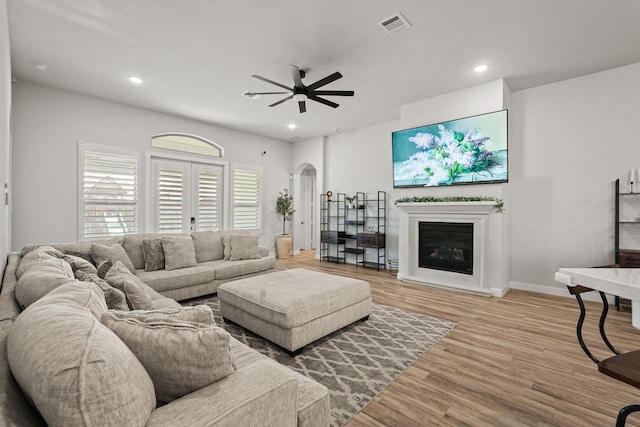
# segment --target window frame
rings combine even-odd
[[[137,197],[134,204],[136,209],[136,219],[135,223],[136,231],[132,233],[125,233],[122,235],[140,233],[142,230],[142,219],[144,216],[144,208],[143,204],[144,196],[144,186],[141,177],[143,176],[142,163],[142,150],[112,145],[78,141],[77,146],[77,241],[87,241],[101,239],[94,237],[85,237],[84,232],[84,218],[85,210],[84,187],[84,169],[85,151],[101,153],[108,155],[115,155],[128,156],[136,159],[136,174],[135,178]],[[116,237],[115,235],[110,237]]]

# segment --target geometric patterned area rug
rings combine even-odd
[[[216,295],[184,301],[184,305],[208,304],[212,309],[216,322],[237,339],[278,362],[324,385],[330,390],[332,426],[342,426],[361,410],[454,327],[456,323],[420,314],[403,311],[397,308],[374,304],[369,320],[356,322],[305,347],[302,353],[294,357],[290,356],[278,346],[235,324],[224,322],[219,314],[219,302]]]

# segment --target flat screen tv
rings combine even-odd
[[[499,183],[508,181],[508,150],[507,109],[494,112],[392,132],[393,184],[394,188],[411,187],[431,187],[470,184]]]

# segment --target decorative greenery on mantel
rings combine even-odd
[[[417,197],[403,197],[396,200],[394,204],[396,205],[400,203],[419,203],[450,202],[466,202],[487,201],[496,202],[496,211],[501,213],[504,212],[504,201],[501,199],[493,197],[477,196],[470,196],[434,197]]]

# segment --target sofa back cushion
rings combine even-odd
[[[145,269],[145,263],[143,244],[144,240],[148,240],[160,238],[163,236],[167,236],[169,234],[151,233],[140,233],[136,234],[124,235],[122,245],[129,257],[135,269]]]
[[[71,266],[67,262],[62,259],[51,256],[36,249],[32,252],[38,255],[40,261],[29,264],[29,268],[24,271],[21,276],[16,285],[15,295],[16,299],[22,308],[26,308],[53,290],[64,284],[75,281]]]
[[[26,396],[38,410],[48,425],[71,426],[144,426],[156,404],[153,383],[140,363],[124,343],[95,318],[108,310],[101,292],[94,284],[78,282],[61,286],[33,304],[18,316],[9,332],[7,343],[8,360],[13,375]]]

